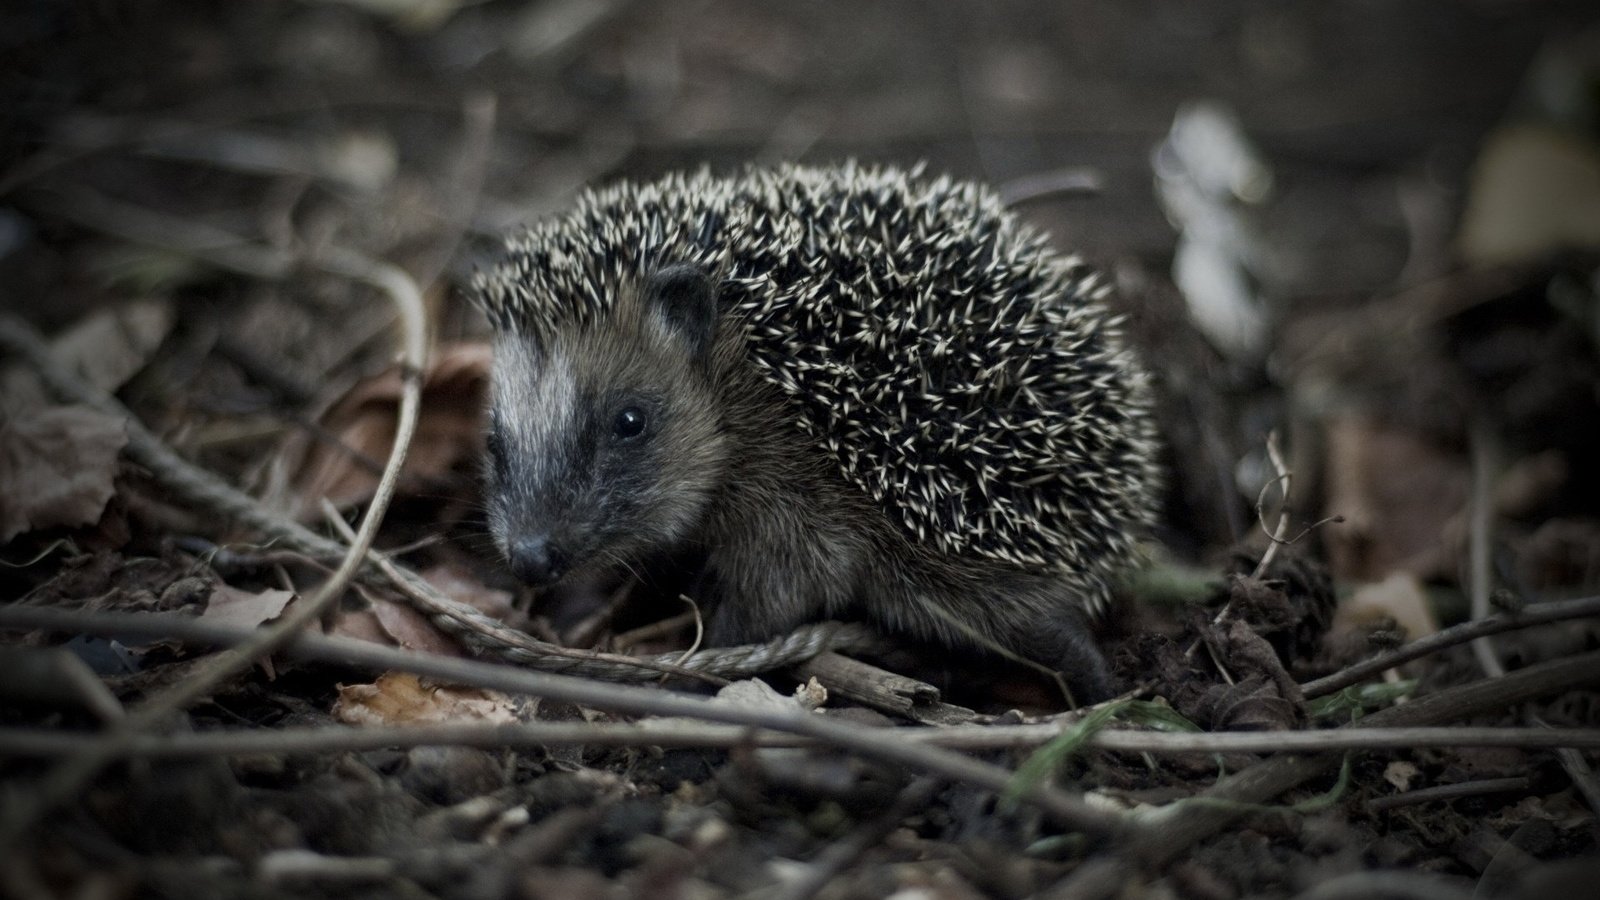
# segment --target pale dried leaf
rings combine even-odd
[[[128,439],[124,421],[82,406],[35,408],[11,417],[0,409],[0,541],[4,543],[25,532],[51,527],[91,525],[99,520],[114,492],[118,458]]]
[[[211,594],[201,618],[207,621],[253,628],[277,618],[296,596],[295,591],[272,589],[259,592],[250,592],[227,585],[219,585]]]
[[[380,599],[375,597],[372,601],[372,610],[383,631],[398,645],[408,649],[444,656],[463,656],[459,645],[442,632],[425,617],[409,606]]]
[[[796,697],[781,694],[764,681],[757,679],[747,679],[729,684],[718,690],[713,701],[723,705],[757,709],[761,708],[772,709],[794,710],[799,704]]]
[[[146,365],[172,328],[174,317],[170,301],[151,299],[98,310],[52,341],[52,352],[57,360],[72,367],[86,382],[108,393],[115,392]]]
[[[1410,790],[1413,782],[1420,774],[1418,767],[1413,763],[1401,760],[1389,762],[1383,773],[1384,780],[1401,792]]]
[[[1382,581],[1363,585],[1341,604],[1335,616],[1335,629],[1341,632],[1347,629],[1365,626],[1386,626],[1391,621],[1404,631],[1406,639],[1414,640],[1436,632],[1439,628],[1437,619],[1421,584],[1413,574],[1398,571]]]

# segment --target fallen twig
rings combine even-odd
[[[424,746],[462,746],[488,749],[563,746],[697,748],[818,746],[815,739],[745,727],[661,718],[638,723],[537,722],[513,724],[467,722],[418,726],[341,726],[249,729],[141,736],[126,748],[125,758],[166,759],[351,752]],[[1524,749],[1568,748],[1600,751],[1600,729],[1418,727],[1267,733],[1255,732],[1169,733],[1107,728],[1087,738],[1086,748],[1161,755],[1209,755],[1221,753],[1284,753],[1448,747],[1514,747]],[[1047,725],[969,726],[908,726],[894,729],[895,739],[960,751],[988,751],[1037,747],[1060,735],[1059,727]],[[0,728],[0,756],[49,758],[81,749],[94,735],[45,729]]]
[[[1437,875],[1418,872],[1390,870],[1352,872],[1326,880],[1296,895],[1292,900],[1365,900],[1372,897],[1404,898],[1404,900],[1472,900],[1476,894]]]
[[[1293,472],[1287,468],[1278,445],[1277,431],[1270,431],[1266,440],[1266,450],[1275,472],[1275,477],[1264,485],[1257,499],[1256,508],[1258,523],[1268,538],[1268,545],[1251,575],[1251,579],[1260,579],[1267,571],[1281,544],[1283,544],[1289,521],[1289,498],[1293,480]],[[1281,485],[1282,502],[1277,526],[1272,531],[1267,531],[1263,503],[1268,488],[1275,483]],[[1219,612],[1218,621],[1223,616]]]
[[[1499,459],[1498,438],[1492,427],[1477,416],[1470,427],[1469,438],[1471,453],[1471,478],[1468,581],[1472,620],[1481,620],[1489,617],[1492,574],[1491,550],[1493,541],[1494,512],[1493,486]],[[1493,644],[1486,635],[1473,640],[1473,651],[1485,673],[1493,678],[1505,675],[1504,666],[1496,654]]]
[[[1435,633],[1346,668],[1338,672],[1303,684],[1302,693],[1309,699],[1332,693],[1415,659],[1479,637],[1552,622],[1600,615],[1600,596],[1533,604],[1516,611],[1467,622]]]
[[[1532,783],[1531,776],[1517,776],[1504,778],[1482,779],[1473,781],[1441,785],[1402,792],[1394,795],[1377,797],[1367,802],[1366,807],[1369,812],[1376,813],[1404,806],[1487,794],[1526,790]]]
[[[789,746],[807,743],[779,735],[751,735],[747,728],[728,729],[680,721],[644,725],[536,723],[517,726],[460,723],[444,726],[348,729],[340,727],[150,736],[128,750],[130,756],[185,756],[269,752],[319,752],[433,744],[500,746],[582,743],[611,746],[726,746],[750,740],[758,745]],[[1258,753],[1471,746],[1600,748],[1600,729],[1457,727],[1364,727],[1359,727],[1283,732],[1162,732],[1107,728],[1090,735],[1085,745],[1097,749],[1165,754]],[[0,606],[0,629],[36,628],[75,633],[173,639],[209,645],[243,642],[252,629],[170,614],[116,613]],[[1025,749],[1059,737],[1064,725],[1051,723],[997,726],[904,727],[894,730],[897,739],[965,750]],[[434,676],[429,657],[342,638],[317,638],[294,647],[296,657],[334,664],[349,664],[346,648],[375,648],[388,654],[383,668]],[[24,730],[0,731],[0,753],[28,754],[84,741],[84,735]],[[452,677],[456,683],[483,688],[497,687],[459,672]],[[672,715],[671,711],[646,709],[645,714]]]

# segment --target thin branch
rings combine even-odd
[[[1600,815],[1600,780],[1584,755],[1575,748],[1562,747],[1555,750],[1555,756],[1574,786],[1584,798],[1592,813]],[[1550,726],[1530,708],[1524,710],[1524,720],[1534,727],[1547,730]]]
[[[1268,432],[1266,449],[1277,476],[1264,486],[1257,499],[1256,510],[1260,526],[1269,539],[1269,543],[1251,576],[1252,579],[1259,579],[1265,574],[1279,547],[1283,543],[1289,520],[1289,499],[1294,474],[1287,467],[1282,457],[1276,430]],[[1274,482],[1281,485],[1282,504],[1278,523],[1273,531],[1267,532],[1263,504],[1266,491]],[[1218,620],[1223,615],[1219,611]]]
[[[1516,611],[1467,622],[1435,633],[1346,668],[1336,673],[1302,684],[1302,691],[1307,700],[1332,693],[1365,680],[1404,663],[1475,638],[1552,622],[1600,615],[1600,595],[1585,598],[1537,603]]]
[[[1493,793],[1502,793],[1527,790],[1533,782],[1531,776],[1514,776],[1440,785],[1408,791],[1393,795],[1376,797],[1366,803],[1367,812],[1376,813],[1400,807],[1437,801],[1457,799]]]
[[[1493,483],[1499,459],[1498,442],[1494,429],[1479,417],[1475,417],[1470,429],[1471,483],[1469,553],[1469,590],[1472,619],[1481,620],[1489,617],[1492,570],[1493,517],[1494,513]],[[1504,676],[1505,670],[1488,636],[1474,639],[1473,651],[1485,673],[1492,677]]]
[[[463,722],[416,726],[329,726],[141,734],[126,748],[125,759],[190,759],[223,756],[338,753],[425,746],[458,746],[490,749],[571,746],[601,747],[726,748],[741,746],[786,748],[819,746],[818,740],[797,735],[677,718],[652,718],[639,723],[541,722],[510,724]],[[1524,749],[1600,750],[1600,729],[1419,727],[1343,729],[1295,732],[1222,732],[1187,734],[1108,729],[1090,736],[1085,745],[1099,750],[1176,756],[1227,753],[1299,753],[1328,750],[1376,751],[1441,747],[1510,747]],[[894,729],[894,739],[964,752],[1035,748],[1059,736],[1060,728],[1054,725],[974,726],[906,726]],[[0,757],[50,758],[82,750],[96,735],[44,729],[0,728]]]

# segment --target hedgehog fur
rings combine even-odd
[[[777,444],[818,463],[792,477],[834,481],[822,494],[841,497],[842,511],[823,503],[805,526],[860,531],[853,584],[837,589],[881,624],[958,644],[969,631],[1039,659],[1058,651],[1029,645],[1046,618],[1105,607],[1113,578],[1131,562],[1136,540],[1152,519],[1158,478],[1146,380],[1103,303],[1106,285],[1081,260],[1052,251],[1043,235],[1014,219],[992,192],[976,184],[902,169],[850,166],[752,169],[731,177],[676,174],[648,184],[622,183],[583,194],[570,213],[512,236],[500,261],[475,279],[475,295],[498,334],[499,355],[545,347],[567,335],[606,330],[651,291],[650,279],[664,269],[701,271],[711,292],[718,357],[710,404],[723,406],[711,435],[741,434],[736,417],[766,419],[742,444]],[[540,401],[506,380],[501,376],[493,412],[502,419],[540,415]],[[804,615],[727,614],[748,624],[726,636],[747,640]],[[863,566],[912,584],[910,599],[883,601],[866,594],[896,591],[860,574]],[[721,487],[748,475],[733,464],[710,489],[698,515],[716,517]],[[491,521],[503,548],[513,549],[516,516],[505,510]],[[790,604],[805,614],[838,614],[844,602],[801,601]],[[517,478],[505,471],[489,488],[492,506]],[[736,596],[745,583],[720,602],[761,606],[762,598]],[[757,466],[762,455],[741,444],[730,453]],[[800,505],[819,488],[804,483]]]

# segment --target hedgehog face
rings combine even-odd
[[[620,295],[601,318],[537,336],[504,331],[497,340],[487,472],[490,528],[518,578],[535,585],[552,583],[575,571],[627,566],[639,558],[690,540],[723,476],[726,451],[706,365],[715,323],[715,306],[709,281],[692,267],[670,267],[651,276],[640,290]]]

